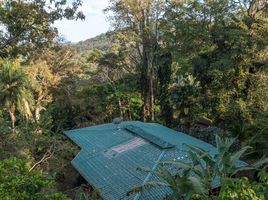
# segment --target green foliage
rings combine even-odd
[[[99,198],[99,194],[97,190],[94,190],[90,192],[92,194],[88,195],[84,194],[86,193],[80,193],[76,195],[75,200],[98,200]]]
[[[29,103],[31,100],[31,93],[29,85],[29,81],[26,76],[25,72],[21,68],[19,61],[1,61],[0,66],[0,90],[1,92],[0,101],[3,107],[7,110],[9,115],[12,122],[12,126],[14,129],[16,119],[15,112],[18,111],[24,116],[28,119],[32,117],[31,109]]]
[[[189,136],[190,135],[208,143],[214,145],[212,146],[216,146],[215,136],[218,135],[220,137],[231,137],[231,133],[227,131],[224,131],[224,130],[214,126],[212,126],[205,128],[200,127],[196,126],[198,127],[194,127],[190,128],[189,132]],[[235,141],[237,142],[237,144],[233,144],[239,146],[239,141]]]
[[[51,153],[50,145],[55,144],[54,156],[36,167],[48,174],[62,172],[76,150],[59,132],[65,129],[109,122],[115,117],[120,117],[126,120],[149,120],[164,122],[170,126],[182,125],[188,127],[189,133],[202,139],[211,140],[215,132],[222,130],[221,136],[230,133],[239,140],[239,143],[252,145],[256,157],[268,153],[267,141],[268,137],[267,129],[268,91],[267,58],[268,33],[267,2],[260,0],[243,2],[230,0],[216,1],[206,1],[194,0],[190,1],[136,0],[111,0],[108,9],[115,31],[74,45],[59,45],[57,30],[52,26],[55,21],[63,19],[84,19],[83,13],[79,12],[80,0],[67,1],[63,0],[31,0],[27,1],[1,0],[0,5],[0,94],[0,159],[12,156],[22,157],[30,165],[38,161],[47,153]],[[189,146],[191,163],[176,162],[167,164],[186,169],[184,174],[179,170],[172,174],[163,166],[159,171],[165,181],[161,184],[150,182],[150,184],[163,185],[174,190],[174,198],[189,197],[196,193],[203,197],[211,188],[211,182],[216,176],[228,178],[226,182],[222,181],[226,186],[225,199],[239,191],[260,199],[266,188],[264,180],[258,187],[244,180],[228,179],[235,172],[244,169],[236,165],[241,157],[249,147],[244,147],[236,151],[231,151],[234,140],[217,137],[215,144],[218,149],[217,155],[213,156],[201,149]],[[30,192],[46,193],[50,181],[42,178],[40,172],[22,174],[21,189],[29,186]],[[199,116],[205,116],[212,120],[213,127],[195,133],[191,132]],[[31,178],[38,182],[36,190],[32,189]],[[53,199],[61,199],[61,194],[55,194]],[[44,194],[35,198],[47,198]],[[260,166],[265,160],[256,163]],[[246,166],[251,169],[257,166]]]
[[[169,126],[172,124],[173,116],[172,107],[171,105],[169,96],[170,96],[169,86],[171,82],[172,70],[172,56],[170,52],[164,52],[167,51],[163,49],[159,49],[157,54],[155,55],[158,68],[158,74],[157,76],[159,80],[159,90],[160,94],[159,98],[159,102],[161,114],[161,118],[163,118],[166,124]]]
[[[199,82],[191,75],[187,74],[184,76],[179,76],[177,82],[173,84],[173,86],[171,89],[171,103],[175,112],[176,118],[178,118],[180,123],[180,124],[185,125],[188,127],[193,124],[194,120],[198,113],[198,97],[200,88],[199,86]]]
[[[254,147],[255,153],[259,154],[260,155],[267,155],[268,149],[268,145],[266,141],[267,141],[268,135],[268,128],[267,123],[268,113],[267,111],[259,115],[255,118],[253,123],[247,126],[244,130],[247,137],[249,137],[247,141],[247,143],[248,143]]]
[[[145,184],[134,188],[130,191],[129,190],[128,195],[130,195],[141,192],[152,187],[157,187],[155,188],[163,187],[167,187],[171,189],[173,193],[165,198],[168,199],[179,199],[183,197],[187,200],[187,199],[191,199],[192,195],[197,194],[205,194],[207,193],[206,189],[199,178],[197,177],[193,177],[190,173],[190,169],[185,170],[183,174],[179,173],[172,173],[168,170],[163,167],[158,167],[157,171],[152,171],[149,169],[142,169],[142,170],[153,173],[162,179],[161,181],[155,181],[153,180],[149,181]]]
[[[36,50],[40,50],[46,47],[50,47],[53,43],[53,41],[57,35],[57,29],[52,27],[52,24],[56,21],[64,18],[71,19],[83,19],[84,15],[80,12],[77,11],[80,5],[81,5],[81,1],[79,0],[72,1],[72,6],[66,5],[68,1],[54,0],[49,2],[49,3],[44,0],[19,1],[11,0],[4,0],[0,2],[0,23],[2,28],[0,34],[0,57],[11,57],[15,58],[20,55],[29,56],[30,54],[34,54]]]
[[[263,198],[258,197],[251,185],[247,179],[248,178],[243,178],[239,179],[226,179],[223,185],[218,199],[227,200],[250,200],[248,199],[255,200],[260,200],[265,198]]]
[[[19,199],[24,200],[22,199],[49,200],[65,200],[69,199],[64,195],[59,193],[54,193],[48,190],[53,184],[53,179],[48,177],[44,177],[41,173],[34,171],[30,172],[25,162],[21,160],[14,157],[11,158],[0,160],[0,198],[4,200]]]
[[[112,45],[113,44],[111,44],[114,33],[113,32],[109,32],[107,33],[101,34],[93,38],[88,39],[84,41],[78,42],[78,43],[73,45],[74,47],[78,49],[78,51],[82,53],[86,53],[94,49],[97,49],[102,51],[106,51],[110,49]]]
[[[268,196],[267,189],[267,176],[268,176],[267,172],[261,171],[259,173],[260,180],[257,182],[249,182],[249,181],[246,177],[238,178],[228,178],[224,180],[220,191],[218,195],[218,196],[211,197],[203,195],[194,195],[192,199],[195,200],[207,200],[211,199],[218,200],[266,200]]]
[[[226,179],[223,184],[218,199],[221,200],[252,200],[264,200],[268,198],[268,175],[266,172],[262,171],[258,173],[259,177],[259,182],[256,182],[250,183],[247,178],[235,179]]]
[[[148,0],[135,2],[130,0],[110,0],[108,8],[106,10],[112,13],[111,18],[115,28],[124,36],[118,39],[124,45],[119,49],[128,49],[128,54],[124,54],[136,69],[140,80],[140,91],[142,99],[142,116],[144,121],[151,121],[155,119],[155,102],[154,100],[155,96],[154,89],[156,86],[154,79],[156,76],[157,66],[155,60],[155,53],[156,55],[159,39],[158,35],[159,29],[159,23],[162,13],[163,15],[164,1],[162,0]]]
[[[242,170],[257,169],[268,163],[268,159],[264,158],[250,165],[248,165],[240,160],[249,148],[247,145],[236,151],[231,151],[231,147],[234,143],[235,140],[230,138],[221,138],[216,135],[216,141],[217,153],[213,155],[203,149],[193,146],[187,144],[188,152],[185,152],[190,161],[183,161],[179,160],[171,161],[163,161],[156,171],[153,171],[149,169],[142,169],[155,174],[162,179],[159,181],[150,181],[143,185],[134,188],[130,193],[136,193],[149,188],[150,187],[167,187],[171,189],[173,193],[169,198],[172,199],[178,199],[182,197],[186,199],[206,199],[206,196],[212,195],[213,188],[217,187],[221,185],[223,188],[218,199],[225,199],[222,197],[232,196],[233,191],[238,193],[237,199],[239,199],[240,195],[246,199],[247,195],[251,195],[252,198],[255,194],[254,191],[248,188],[249,182],[243,179],[229,179]],[[260,172],[261,182],[256,188],[259,188],[261,193],[267,195],[266,191],[267,183],[267,174]],[[235,187],[240,187],[240,190],[239,190]],[[231,186],[229,189],[227,185]],[[227,181],[231,180],[231,182]]]
[[[81,87],[81,91],[76,94],[83,99],[88,101],[84,103],[86,108],[86,109],[91,111],[77,116],[78,121],[96,116],[94,120],[100,122],[109,121],[118,116],[125,119],[141,119],[141,98],[139,92],[139,83],[136,78],[136,75],[131,71],[127,65],[127,61],[118,51],[112,50],[105,52],[94,49],[87,57],[87,62],[89,62],[93,65],[89,67],[88,72],[90,79],[94,81],[92,85],[86,85]]]

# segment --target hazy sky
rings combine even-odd
[[[58,28],[59,33],[67,40],[72,42],[76,42],[84,40],[95,36],[108,31],[110,27],[110,25],[105,14],[103,13],[103,9],[105,9],[108,5],[108,0],[83,0],[83,4],[81,8],[81,9],[86,17],[87,18],[83,21],[80,20],[76,21],[70,21],[66,20],[58,21],[53,25]]]

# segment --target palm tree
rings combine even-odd
[[[17,111],[28,119],[32,117],[31,109],[30,108],[29,101],[31,98],[31,94],[29,88],[29,81],[23,71],[18,61],[4,61],[0,63],[0,103],[4,109],[8,112],[10,119],[12,123],[12,127],[14,130],[16,119],[15,113]]]

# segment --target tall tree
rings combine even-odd
[[[113,15],[112,18],[114,27],[118,30],[120,30],[125,34],[127,38],[131,39],[132,48],[136,50],[133,54],[136,58],[136,66],[140,75],[141,92],[142,96],[143,104],[143,120],[146,121],[154,120],[154,100],[155,95],[154,86],[156,81],[155,79],[156,69],[154,61],[158,41],[159,29],[159,22],[161,17],[163,13],[163,8],[164,0],[139,0],[135,1],[131,0],[110,0],[110,5],[107,9],[107,11],[112,11]]]
[[[52,100],[53,99],[51,90],[54,87],[59,83],[60,79],[60,78],[57,74],[53,74],[52,71],[51,66],[48,65],[46,61],[42,60],[35,60],[37,61],[32,61],[26,68],[25,66],[25,71],[28,79],[31,80],[31,85],[32,95],[34,103],[34,118],[37,123],[39,121],[41,116],[41,112],[46,109],[46,107]]]
[[[63,0],[53,0],[49,1],[45,0],[19,0],[21,1],[13,0],[2,0],[0,3],[0,24],[1,28],[0,33],[0,57],[16,57],[21,54],[25,56],[29,56],[29,54],[33,53],[45,47],[51,46],[55,37],[57,36],[57,29],[52,26],[55,21],[63,18],[72,19],[83,19],[84,15],[80,12],[78,12],[78,9],[81,4],[81,0],[74,0],[70,2]]]
[[[28,119],[32,117],[32,114],[29,102],[31,99],[31,93],[29,88],[29,82],[26,75],[22,70],[20,65],[18,61],[10,62],[12,61],[2,61],[0,64],[0,101],[2,105],[7,111],[9,114],[13,129],[15,127],[16,117],[16,111],[18,111],[24,116]]]
[[[163,50],[159,49],[159,51],[157,54],[156,63],[158,67],[157,73],[158,71],[159,89],[159,101],[161,112],[161,116],[164,120],[166,125],[170,126],[172,124],[173,116],[172,109],[170,101],[170,96],[169,89],[171,81],[172,69],[172,56],[170,52],[166,52],[163,48]]]

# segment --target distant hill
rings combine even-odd
[[[112,36],[113,38],[113,32],[108,32],[97,36],[93,38],[88,39],[84,41],[82,41],[72,45],[73,46],[81,53],[86,52],[95,48],[96,49],[98,49],[104,51],[108,50],[111,46]]]

